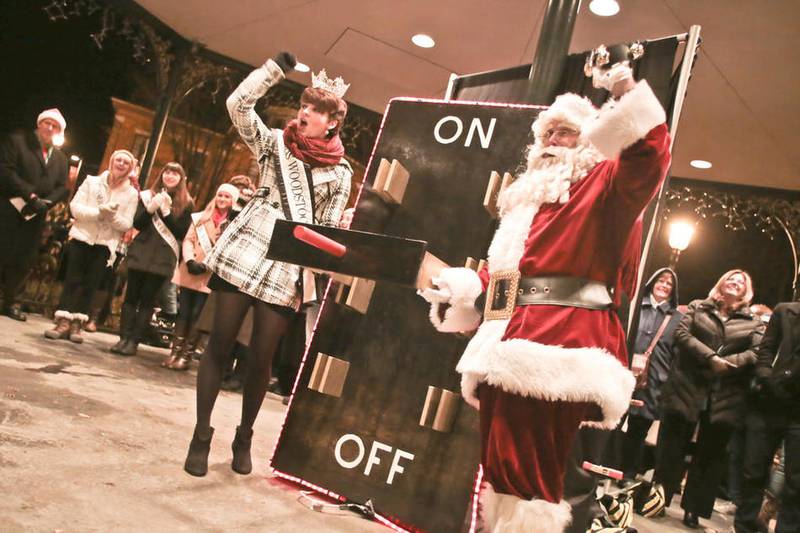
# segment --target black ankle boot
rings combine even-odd
[[[694,529],[699,528],[699,520],[696,514],[688,511],[685,511],[683,519],[683,524],[689,528]]]
[[[231,464],[232,470],[240,474],[246,475],[252,472],[252,465],[250,452],[253,430],[237,427],[236,434],[232,444],[233,458]]]
[[[209,432],[208,438],[204,440],[199,437],[197,432],[197,428],[195,428],[184,465],[184,470],[191,475],[201,477],[206,475],[208,468],[208,456],[210,449],[211,440],[215,429],[212,427]]]
[[[118,352],[114,352],[120,355],[129,357],[136,355],[138,350],[138,342],[132,339],[127,339],[121,347],[120,347]]]

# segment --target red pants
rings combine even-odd
[[[598,406],[588,402],[547,401],[508,393],[497,387],[482,384],[479,388],[482,459],[485,480],[489,482],[497,493],[510,494],[526,500],[537,498],[553,503],[561,501],[563,495],[565,466],[580,423]]]

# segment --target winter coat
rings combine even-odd
[[[0,146],[0,196],[4,201],[16,197],[28,198],[31,193],[55,203],[65,199],[68,194],[66,186],[68,174],[68,164],[66,156],[60,149],[54,147],[46,164],[43,157],[41,145],[34,131],[11,133]]]
[[[251,150],[259,163],[260,173],[256,195],[223,232],[206,263],[217,276],[237,287],[242,292],[269,303],[296,308],[301,304],[301,296],[297,284],[301,270],[300,266],[273,260],[266,258],[275,221],[286,218],[282,206],[276,157],[278,153],[278,138],[282,138],[283,131],[267,128],[255,110],[255,104],[269,89],[286,77],[274,60],[269,60],[251,73],[235,90],[227,100],[229,114],[243,141]],[[349,197],[353,170],[343,157],[336,165],[312,168],[309,173],[313,185],[312,190],[314,211],[313,218],[315,224],[335,227],[340,219]],[[297,159],[287,151],[282,155],[297,164]]]
[[[701,412],[708,408],[711,422],[739,426],[741,422],[743,406],[748,392],[756,361],[755,348],[760,341],[764,331],[764,324],[745,307],[731,314],[727,321],[723,320],[714,301],[707,299],[692,301],[674,333],[674,356],[669,378],[662,388],[661,405],[662,413],[677,413],[689,422],[697,421]],[[718,355],[736,366],[719,375],[712,374],[709,359],[714,355]]]
[[[683,316],[677,309],[678,301],[678,281],[675,272],[667,268],[662,268],[654,273],[644,287],[638,332],[634,348],[634,353],[645,353],[666,316],[670,318],[667,325],[651,353],[645,388],[635,390],[633,398],[643,401],[644,405],[640,407],[632,407],[629,413],[652,420],[659,419],[659,401],[663,384],[668,378],[673,356],[674,332]],[[651,298],[652,290],[656,281],[663,272],[669,272],[673,275],[674,286],[669,300],[655,307],[652,306]],[[645,320],[647,311],[654,314],[651,320]]]
[[[211,275],[210,271],[198,275],[192,274],[188,271],[187,262],[191,259],[203,264],[206,255],[198,235],[198,231],[205,232],[212,247],[220,236],[221,228],[215,225],[212,219],[203,212],[192,213],[192,223],[182,243],[182,256],[172,281],[181,287],[206,293],[210,292],[207,283]]]
[[[171,213],[164,218],[159,209],[153,214],[148,212],[140,196],[134,221],[134,226],[139,232],[128,247],[127,258],[127,265],[129,269],[147,272],[169,278],[173,276],[178,259],[170,246],[161,236],[153,223],[152,217],[157,216],[162,220],[178,242],[180,249],[180,244],[187,232],[191,223],[191,210],[188,206],[181,214]]]
[[[70,211],[75,220],[69,232],[69,238],[78,240],[87,244],[106,246],[110,251],[109,264],[113,264],[119,242],[125,232],[132,227],[138,203],[138,193],[128,180],[113,190],[108,187],[108,170],[99,176],[88,176],[81,185],[70,203]],[[119,205],[114,216],[108,219],[101,219],[98,206],[112,201]]]
[[[786,413],[794,420],[800,420],[800,302],[778,304],[775,308],[762,341],[757,350],[756,375],[767,379],[769,384],[768,389],[759,394],[760,405],[766,407],[768,411],[775,413]]]

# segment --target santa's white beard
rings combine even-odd
[[[499,201],[501,215],[518,205],[532,203],[538,205],[556,202],[565,203],[569,198],[569,187],[585,176],[603,157],[592,146],[580,145],[573,148],[553,146],[545,147],[537,143],[529,148],[526,171],[509,187],[501,195]]]

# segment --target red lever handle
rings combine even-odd
[[[340,243],[306,227],[297,225],[293,230],[293,236],[297,239],[310,245],[330,255],[337,257],[343,257],[348,249]]]
[[[591,472],[615,479],[619,480],[623,479],[623,472],[618,470],[591,463],[588,461],[583,461],[582,468]]]

